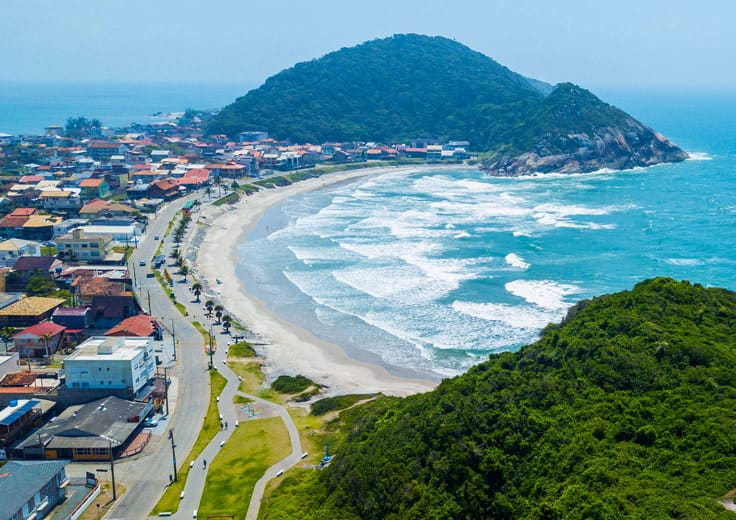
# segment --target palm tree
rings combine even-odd
[[[8,345],[12,342],[12,337],[15,333],[15,329],[9,326],[5,326],[0,329],[0,339],[3,343],[5,348],[6,353],[8,349]]]
[[[222,318],[222,325],[224,330],[225,328],[225,332],[229,334],[229,330],[231,326],[231,323],[232,319],[229,315],[225,314]]]
[[[206,315],[207,315],[208,318],[212,316],[213,310],[215,303],[211,300],[207,300],[205,303],[205,307],[207,311]]]
[[[173,260],[178,260],[180,256],[180,252],[178,248],[174,248],[170,254],[170,258],[175,259]]]
[[[187,276],[188,275],[190,271],[188,265],[185,263],[187,262],[182,262],[182,265],[180,269],[180,273],[184,276],[184,282],[186,282]]]
[[[215,313],[218,323],[222,322],[221,321],[221,318],[223,314],[224,308],[222,305],[219,304],[214,307]]]
[[[196,299],[196,302],[199,303],[200,301],[200,295],[202,291],[203,288],[201,283],[197,282],[195,282],[192,286],[192,290],[195,295]]]

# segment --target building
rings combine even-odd
[[[63,343],[66,327],[57,324],[50,321],[44,321],[21,330],[13,336],[15,349],[23,359],[28,358],[43,358],[55,353],[60,348]]]
[[[162,340],[162,330],[157,320],[152,316],[145,314],[140,314],[127,318],[103,334],[109,337],[113,336],[118,337],[132,336],[139,337],[151,337],[157,340]]]
[[[17,352],[5,352],[2,354],[0,354],[0,383],[5,376],[9,374],[14,373],[20,370],[20,360],[19,356]]]
[[[0,494],[3,498],[0,502],[0,518],[4,520],[39,520],[43,518],[59,503],[66,499],[66,488],[69,483],[69,479],[65,472],[65,468],[68,462],[63,460],[56,461],[11,461],[4,465],[0,474]]]
[[[41,420],[44,414],[56,406],[56,402],[40,399],[15,399],[10,401],[8,406],[0,409],[0,448],[4,448],[17,439],[25,436],[30,429],[40,426]]]
[[[45,278],[52,279],[57,266],[61,266],[61,262],[55,258],[50,256],[23,256],[14,262],[13,271],[6,276],[6,287],[9,292],[24,292],[32,276],[41,276]]]
[[[90,307],[86,306],[81,307],[73,307],[57,308],[52,315],[51,320],[55,323],[66,327],[73,330],[67,330],[67,332],[76,332],[90,327]]]
[[[113,337],[95,336],[87,340],[76,348],[75,352],[64,360],[67,387],[73,389],[127,389],[134,395],[152,381],[155,375],[155,359],[153,338],[148,337],[144,338],[134,337]]]
[[[11,449],[11,456],[21,458],[67,459],[79,461],[109,461],[112,456],[118,456],[140,428],[140,424],[153,408],[153,402],[145,402],[129,401],[113,395],[80,405],[69,406],[52,422],[35,431]]]
[[[65,299],[61,298],[35,297],[26,297],[0,310],[0,326],[26,327],[40,322],[49,319],[55,309],[64,304]]]
[[[104,199],[110,196],[110,187],[106,180],[101,178],[89,178],[81,181],[79,187],[81,190],[80,197],[84,200],[90,200],[98,198],[100,199]]]
[[[72,230],[71,234],[63,235],[56,238],[57,249],[61,257],[69,261],[93,263],[103,261],[112,250],[112,235],[106,234],[101,234],[87,235],[84,227]]]
[[[0,243],[0,267],[12,267],[18,258],[25,256],[40,256],[40,244],[35,241],[30,241],[19,239],[8,239]]]

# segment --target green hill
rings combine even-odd
[[[539,341],[516,352],[497,355],[463,375],[443,382],[432,392],[407,398],[384,398],[341,414],[343,432],[348,432],[331,465],[321,472],[305,471],[302,479],[288,478],[271,498],[267,518],[426,519],[522,518],[527,519],[736,518],[717,501],[736,484],[736,293],[660,278],[640,283],[632,290],[578,303],[560,325],[548,325]]]
[[[663,138],[621,111],[604,103],[589,92],[571,84],[553,86],[518,75],[484,55],[446,38],[408,34],[370,41],[351,48],[345,48],[308,62],[300,63],[267,79],[265,83],[223,109],[209,125],[208,132],[234,136],[242,130],[267,130],[272,137],[303,143],[370,141],[397,143],[430,137],[445,142],[449,140],[468,140],[473,150],[489,153],[486,163],[490,171],[508,176],[536,171],[588,171],[604,167],[623,168],[685,159],[686,154]]]

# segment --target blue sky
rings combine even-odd
[[[0,82],[59,81],[207,82],[240,83],[252,87],[286,67],[365,40],[411,32],[450,37],[488,55],[516,72],[552,83],[568,80],[588,88],[607,87],[706,88],[727,89],[736,87],[736,38],[732,36],[736,17],[736,1],[624,0],[603,3],[589,0],[535,1],[523,0],[385,1],[360,2],[323,0],[254,2],[247,0],[125,0],[2,0],[0,19]]]

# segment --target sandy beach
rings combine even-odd
[[[381,392],[388,395],[404,396],[430,390],[436,386],[435,381],[397,377],[387,371],[385,367],[356,360],[348,356],[340,346],[320,340],[308,331],[284,320],[269,310],[265,303],[251,294],[236,275],[237,256],[236,251],[237,246],[268,209],[295,195],[365,176],[417,169],[413,167],[402,169],[374,168],[329,174],[283,187],[265,190],[243,198],[234,206],[215,207],[210,205],[204,206],[199,217],[207,228],[197,254],[197,274],[206,288],[227,311],[254,333],[263,338],[266,345],[257,349],[264,358],[264,372],[269,380],[285,373],[291,375],[302,374],[328,387],[327,394],[366,393]],[[218,278],[222,284],[215,283]]]

